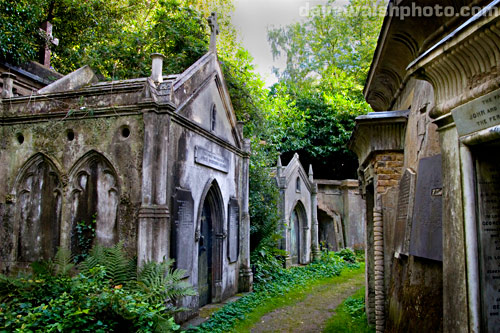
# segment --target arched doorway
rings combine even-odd
[[[297,209],[294,209],[291,216],[290,223],[290,255],[292,264],[298,264],[299,251],[300,247],[300,234],[299,213],[298,215]]]
[[[307,219],[305,211],[303,204],[299,201],[295,206],[290,216],[289,235],[289,252],[290,260],[291,264],[296,264],[303,263],[301,259],[304,254],[302,250],[304,239],[301,235],[302,230],[305,224],[307,226]]]
[[[198,229],[199,234],[198,245],[198,283],[199,307],[220,300],[222,281],[222,262],[223,220],[222,197],[216,181],[212,181],[204,192],[205,194],[200,209]]]

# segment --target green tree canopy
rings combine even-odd
[[[206,20],[212,11],[217,11],[219,20],[218,54],[237,118],[245,122],[244,133],[251,138],[253,150],[250,163],[250,201],[252,249],[261,245],[274,245],[274,235],[279,218],[277,210],[278,192],[269,169],[276,162],[277,152],[274,146],[265,143],[265,139],[273,136],[273,126],[282,128],[286,125],[279,122],[279,113],[291,114],[288,101],[279,93],[270,98],[261,78],[254,73],[253,60],[248,52],[237,42],[235,30],[231,24],[229,14],[233,9],[232,0],[59,0],[0,0],[0,59],[16,63],[37,59],[37,53],[44,43],[38,31],[42,23],[47,20],[54,24],[53,35],[60,40],[59,46],[52,46],[52,67],[61,73],[66,74],[84,65],[88,65],[105,80],[127,79],[150,76],[150,53],[158,52],[165,55],[164,71],[172,74],[182,72],[207,52],[210,30]]]
[[[356,177],[357,162],[355,156],[346,147],[355,124],[354,117],[369,112],[369,107],[364,100],[362,92],[382,21],[379,8],[382,4],[376,4],[368,0],[351,0],[344,11],[312,9],[310,16],[304,21],[287,26],[270,30],[268,36],[275,57],[285,56],[286,60],[286,67],[283,71],[275,70],[279,80],[280,89],[285,89],[297,113],[283,121],[289,124],[270,139],[285,156],[285,161],[292,156],[294,152],[298,152],[304,165],[313,164],[316,178],[334,178],[339,179]],[[326,8],[334,8],[334,1],[329,1]]]

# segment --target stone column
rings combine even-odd
[[[374,264],[375,278],[375,316],[376,332],[384,332],[385,320],[385,299],[384,276],[384,250],[383,227],[382,211],[374,207],[373,213],[374,235],[374,258],[375,266]]]
[[[250,261],[250,226],[249,203],[249,172],[250,154],[251,148],[250,143],[250,139],[243,139],[243,149],[245,153],[243,160],[241,199],[241,221],[240,232],[241,241],[240,250],[241,250],[240,259],[239,292],[248,292],[252,290],[253,278]]]
[[[318,260],[321,255],[319,248],[318,224],[317,213],[317,199],[318,187],[316,183],[314,183],[313,176],[312,165],[310,165],[309,170],[309,180],[312,184],[311,199],[311,242],[312,260]]]
[[[286,214],[285,207],[285,192],[287,187],[286,182],[286,178],[282,177],[283,169],[282,163],[280,157],[278,157],[277,166],[277,174],[276,178],[280,194],[279,197],[280,201],[279,202],[278,207],[280,218],[279,228],[282,228],[281,232],[282,236],[280,248],[286,251],[285,263],[285,267],[288,268],[292,265],[291,260],[290,252],[288,247],[289,243],[288,235],[290,226],[285,218]]]

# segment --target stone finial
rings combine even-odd
[[[310,164],[309,167],[309,171],[308,173],[309,179],[312,183],[313,179],[313,171],[312,164]]]
[[[278,156],[277,166],[279,167],[283,167],[282,166],[281,156]]]
[[[212,12],[210,16],[207,19],[209,25],[211,29],[211,34],[209,50],[215,53],[217,51],[216,46],[216,36],[220,33],[219,28],[217,20],[217,14],[216,12]]]
[[[163,63],[165,56],[159,53],[153,53],[152,55],[151,53],[152,63],[152,67],[151,78],[155,83],[159,83],[163,82],[163,72],[162,74],[163,68]]]
[[[3,98],[10,98],[14,96],[13,93],[13,85],[15,78],[16,80],[16,75],[13,74],[8,72],[2,72],[1,76],[3,80],[3,88],[1,96]]]

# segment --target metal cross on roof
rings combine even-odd
[[[216,52],[216,37],[219,33],[219,28],[217,20],[217,14],[216,12],[212,12],[210,16],[207,19],[208,22],[211,29],[210,50],[211,51]]]
[[[40,29],[41,34],[45,41],[44,45],[40,51],[40,62],[46,67],[50,68],[51,53],[50,46],[52,44],[57,46],[59,43],[58,39],[53,37],[52,32],[53,25],[49,21],[45,21]]]

